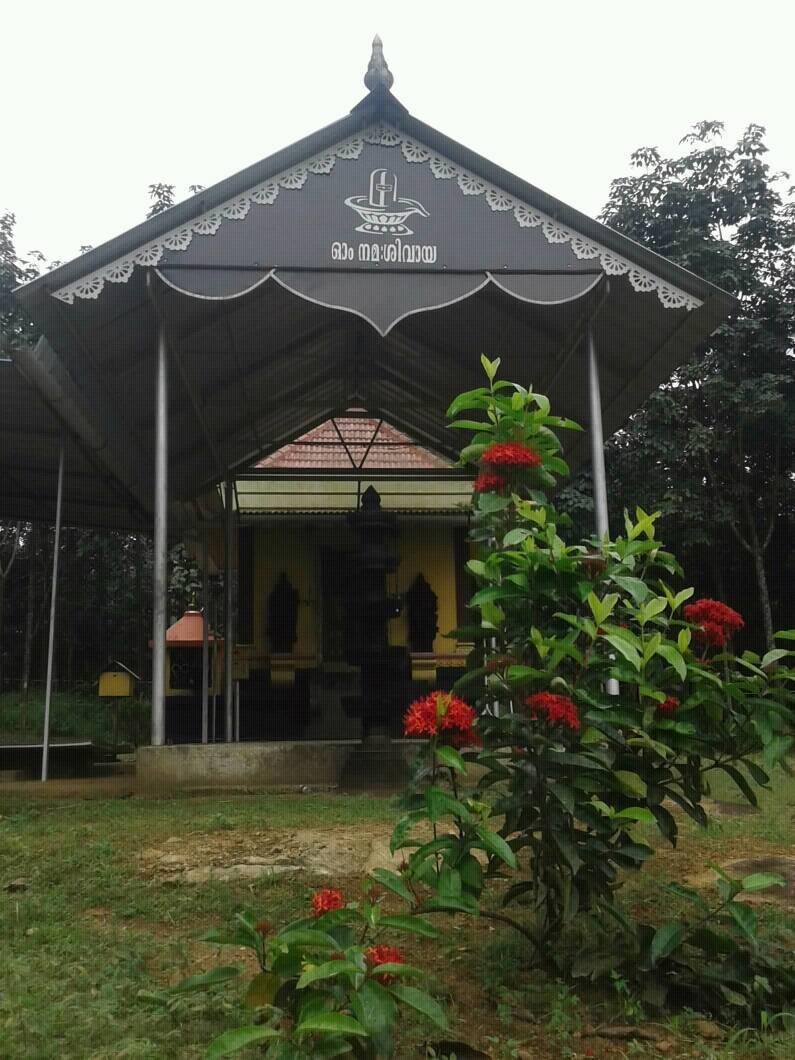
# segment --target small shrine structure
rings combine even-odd
[[[545,392],[557,412],[589,427],[566,439],[568,463],[592,462],[597,530],[608,532],[602,441],[722,323],[734,303],[727,294],[456,142],[410,114],[393,93],[393,78],[376,37],[365,79],[367,94],[346,116],[16,290],[17,302],[42,333],[36,346],[15,345],[0,368],[0,399],[11,434],[0,458],[0,517],[52,516],[58,523],[154,529],[152,741],[234,739],[235,686],[240,682],[242,739],[311,736],[317,706],[353,718],[385,712],[374,660],[402,684],[387,713],[392,717],[418,680],[446,680],[462,660],[446,637],[465,600],[463,540],[469,485],[454,466],[456,439],[446,428],[444,410],[456,393],[482,384],[480,353],[502,358],[501,374]],[[224,652],[218,731],[209,728],[210,656],[206,641],[194,723],[183,732],[167,711],[166,577],[168,543],[180,537],[191,542],[205,569],[226,571],[221,635],[239,650]],[[395,551],[389,558],[382,538],[380,567],[367,566],[366,511],[375,496]],[[356,605],[360,616],[393,607],[367,645],[349,643],[343,615]],[[365,686],[380,702],[362,701],[362,674]]]

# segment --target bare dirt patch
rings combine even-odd
[[[201,833],[169,838],[157,847],[144,850],[139,857],[139,870],[144,877],[164,881],[199,883],[214,879],[255,879],[260,877],[303,873],[310,876],[338,879],[354,875],[365,875],[378,867],[393,867],[400,861],[389,850],[390,825],[369,825],[357,827]]]
[[[741,879],[754,874],[771,874],[781,876],[785,881],[785,885],[775,885],[758,892],[738,895],[740,900],[753,904],[773,903],[791,909],[795,909],[795,855],[771,852],[760,856],[740,858],[726,861],[721,865],[724,871],[734,879]],[[690,878],[687,882],[693,886],[702,887],[714,883],[715,873],[710,871]]]

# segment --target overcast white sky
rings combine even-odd
[[[41,250],[50,259],[69,260],[83,244],[97,245],[144,219],[149,183],[172,182],[183,198],[190,183],[209,185],[346,114],[366,92],[362,82],[374,33],[379,32],[395,80],[394,93],[414,115],[575,207],[594,215],[605,202],[611,178],[627,173],[630,151],[644,144],[671,151],[690,125],[701,119],[724,119],[733,138],[751,121],[767,126],[771,165],[795,172],[795,79],[792,66],[795,8],[789,0],[703,0],[519,2],[515,0],[405,0],[401,2],[230,0],[139,0],[123,3],[78,0],[5,1],[0,14],[4,107],[0,208],[16,212],[18,252]]]

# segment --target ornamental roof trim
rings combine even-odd
[[[77,299],[97,300],[107,283],[127,283],[136,267],[157,267],[166,252],[186,251],[196,236],[211,239],[226,222],[245,219],[251,210],[272,207],[282,193],[299,193],[332,171],[338,163],[358,159],[366,143],[400,150],[406,162],[429,167],[434,179],[454,182],[462,196],[479,197],[491,212],[510,212],[518,228],[540,228],[548,244],[567,244],[576,260],[594,262],[609,276],[627,276],[632,287],[638,293],[655,293],[664,308],[693,310],[702,305],[702,300],[641,266],[474,173],[385,121],[377,121],[355,134],[203,212],[187,223],[179,225],[140,245],[134,250],[51,292],[55,298],[70,305]],[[262,269],[270,275],[279,262],[267,262]]]

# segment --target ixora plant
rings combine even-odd
[[[249,1024],[225,1032],[208,1047],[207,1060],[225,1057],[254,1044],[262,1045],[269,1060],[318,1060],[348,1054],[364,1059],[394,1055],[393,1031],[401,1009],[410,1008],[443,1029],[448,1023],[438,1002],[414,982],[423,979],[423,972],[408,963],[402,950],[382,938],[397,933],[436,938],[439,932],[423,918],[404,914],[386,914],[382,908],[384,895],[369,887],[361,901],[350,901],[337,889],[322,889],[312,896],[309,915],[277,931],[272,924],[241,912],[230,930],[213,930],[204,936],[204,941],[253,950],[261,970],[248,984],[243,1003],[253,1013]],[[158,999],[169,1003],[187,993],[206,989],[239,977],[239,966],[225,966],[189,979]]]
[[[380,890],[354,903],[335,890],[320,891],[312,900],[312,915],[280,930],[241,913],[232,932],[212,931],[206,940],[253,949],[261,966],[244,999],[255,1014],[248,1026],[227,1031],[209,1047],[210,1060],[260,1042],[270,1060],[354,1056],[373,1058],[394,1056],[393,1032],[402,1009],[412,1008],[443,1028],[446,1016],[430,994],[412,983],[423,976],[382,933],[405,932],[434,939],[436,914],[470,914],[505,922],[525,936],[537,962],[569,977],[615,975],[638,988],[642,1002],[663,1006],[678,987],[679,1002],[752,1020],[795,1001],[795,967],[770,956],[757,942],[755,914],[737,896],[785,882],[762,872],[735,881],[718,870],[718,901],[676,883],[669,889],[691,908],[692,916],[654,926],[634,923],[616,901],[622,871],[641,867],[654,852],[638,826],[655,828],[674,845],[677,837],[676,807],[703,826],[710,775],[722,770],[750,802],[792,748],[793,652],[780,647],[761,655],[730,650],[743,618],[718,600],[692,600],[693,589],[673,587],[681,569],[655,536],[655,514],[626,515],[623,536],[571,545],[560,535],[565,523],[548,496],[568,471],[555,430],[580,428],[551,414],[547,398],[495,377],[499,363],[482,359],[489,385],[459,396],[447,411],[454,427],[474,433],[461,461],[476,468],[470,538],[478,555],[467,564],[478,586],[472,599],[473,625],[455,632],[459,640],[473,644],[468,670],[451,692],[434,691],[410,705],[403,722],[406,736],[425,739],[390,847],[404,856],[400,870],[377,869],[371,874]],[[230,966],[186,981],[171,997],[235,977],[241,970]],[[474,793],[466,775],[471,763],[481,768]],[[785,631],[781,641],[795,641],[795,631]],[[407,912],[391,912],[398,898]]]
[[[568,471],[555,430],[580,428],[551,414],[547,398],[496,377],[499,363],[482,358],[489,385],[458,396],[448,411],[453,427],[474,433],[460,459],[476,468],[470,538],[478,555],[467,564],[478,588],[469,604],[476,625],[455,632],[460,640],[474,643],[470,667],[452,694],[436,693],[413,705],[406,718],[406,735],[429,737],[406,811],[393,836],[393,849],[411,850],[401,880],[410,886],[425,885],[433,894],[416,903],[417,911],[462,910],[505,919],[531,940],[538,962],[560,967],[560,934],[581,915],[613,911],[621,871],[641,867],[654,850],[638,833],[638,825],[655,827],[673,845],[677,838],[676,807],[704,826],[710,775],[722,770],[750,802],[792,747],[792,652],[782,647],[763,655],[731,652],[732,638],[744,625],[741,615],[716,600],[692,600],[693,590],[673,588],[681,569],[655,536],[656,514],[626,515],[623,536],[569,545],[560,534],[565,523],[548,496]],[[670,923],[635,935],[637,965],[645,972],[668,974],[666,959],[684,946],[713,945],[713,964],[737,959],[737,939]],[[755,944],[755,919],[735,898],[743,886],[722,881],[734,893],[715,916],[728,918],[752,949]],[[504,905],[517,904],[516,919],[481,909],[484,881],[513,869],[501,894]],[[485,770],[475,799],[460,798],[457,781],[467,767],[459,748],[476,744],[465,756]],[[578,974],[605,973],[610,963],[601,952]],[[726,989],[737,1004],[742,976],[726,969]],[[431,840],[415,839],[413,829],[430,819],[434,831]],[[784,882],[778,876],[752,877],[751,890]],[[487,818],[499,818],[498,836],[483,833]],[[607,920],[630,930],[620,914]],[[696,901],[699,925],[706,915]],[[778,635],[793,641],[795,631]]]

